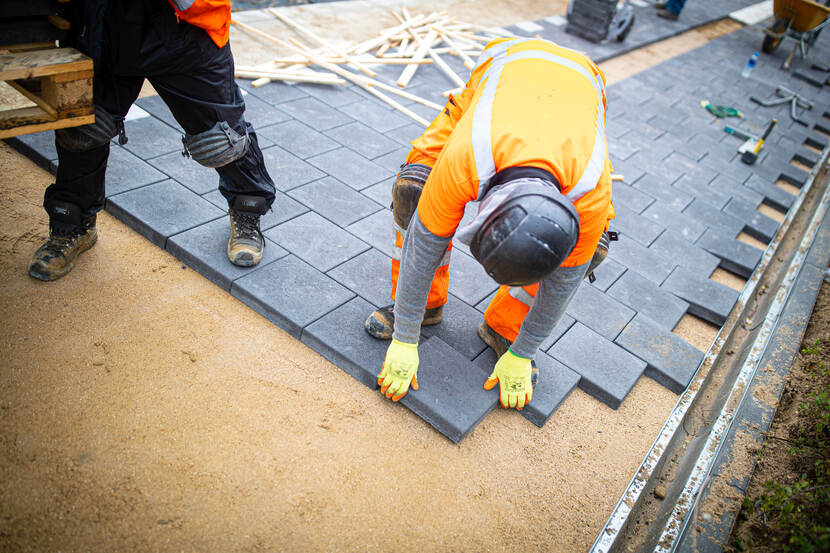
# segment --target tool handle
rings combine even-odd
[[[776,124],[778,119],[774,118],[770,121],[770,122],[767,128],[761,138],[761,141],[765,141],[771,132],[773,128]]]
[[[724,129],[725,133],[731,134],[745,140],[749,140],[754,138],[754,137],[743,132],[730,126],[725,126]]]

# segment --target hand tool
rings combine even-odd
[[[807,110],[812,109],[813,104],[789,89],[782,86],[777,88],[775,92],[780,98],[776,100],[763,101],[751,96],[750,100],[764,107],[769,107],[785,103],[790,102],[790,115],[793,120],[805,126],[809,126],[807,122],[798,118],[796,114],[796,107],[799,106]]]
[[[740,118],[743,117],[743,113],[736,109],[730,107],[711,104],[708,100],[701,100],[700,104],[703,107],[713,115],[719,118],[732,117],[736,117]]]
[[[749,165],[753,165],[765,141],[776,124],[778,119],[773,118],[770,122],[765,131],[753,150],[744,152],[741,157],[741,161]]]

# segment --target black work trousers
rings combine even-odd
[[[231,206],[237,195],[259,196],[266,199],[266,212],[275,198],[275,186],[267,172],[255,133],[244,119],[244,100],[234,80],[234,63],[229,43],[220,49],[202,29],[177,20],[174,12],[167,2],[114,0],[105,19],[102,59],[96,65],[93,89],[95,105],[107,111],[117,120],[122,119],[138,96],[145,78],[149,80],[183,129],[190,134],[197,134],[208,130],[223,120],[242,135],[248,127],[250,143],[244,156],[218,169],[220,190]],[[53,199],[78,205],[84,216],[92,215],[104,207],[105,193],[105,173],[110,147],[109,143],[84,152],[68,151],[56,143],[58,155],[57,181],[45,190],[44,207]],[[181,163],[195,163],[183,157]]]

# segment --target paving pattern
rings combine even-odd
[[[717,267],[748,278],[760,260],[762,251],[736,239],[742,233],[769,244],[779,224],[756,209],[763,204],[785,213],[796,197],[775,182],[801,187],[809,173],[790,162],[811,168],[819,156],[806,147],[825,149],[830,131],[830,86],[818,87],[779,68],[789,49],[762,56],[750,79],[741,78],[741,68],[763,38],[757,29],[745,28],[647,70],[608,88],[608,142],[612,162],[625,181],[614,186],[619,236],[593,283],[584,282],[536,360],[542,374],[533,400],[521,415],[541,427],[576,386],[615,409],[643,374],[678,394],[687,386],[704,354],[671,332],[687,312],[717,325],[723,324],[739,293],[709,278]],[[373,309],[389,303],[389,270],[394,236],[389,205],[393,177],[422,127],[357,88],[273,83],[256,90],[243,80],[248,119],[255,125],[267,166],[279,189],[273,210],[261,220],[268,247],[257,268],[243,269],[228,264],[223,251],[228,231],[225,201],[216,189],[217,174],[181,157],[180,128],[158,97],[139,99],[127,122],[128,145],[113,148],[109,165],[107,210],[365,384],[374,388],[387,345],[366,335],[362,322]],[[443,323],[423,330],[419,389],[401,402],[453,441],[460,442],[497,404],[497,390],[486,392],[481,387],[496,358],[475,333],[483,312],[497,287],[461,244],[452,252],[450,296]],[[598,61],[718,18],[751,2],[689,2],[678,23],[656,19],[653,8],[634,3],[638,22],[625,43],[592,44],[564,33],[564,17],[553,17],[506,28],[519,36],[540,36],[586,52]],[[747,118],[734,124],[759,133],[773,115],[779,122],[755,166],[742,164],[736,150],[741,141],[723,132],[723,124],[699,106],[703,99],[740,108]],[[750,102],[747,97],[771,98],[780,84],[815,102],[813,109],[802,114],[807,126],[791,121],[787,105],[767,109]],[[441,92],[454,86],[436,67],[423,66],[408,90],[442,104]],[[14,144],[53,170],[56,157],[52,132],[16,138]],[[830,59],[826,36],[813,49],[812,59]],[[429,120],[436,112],[416,103],[407,106]],[[381,68],[381,77],[394,81],[400,69]],[[810,72],[809,66],[796,60],[797,71]],[[447,59],[461,75],[465,69],[453,59]]]

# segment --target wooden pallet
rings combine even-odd
[[[76,126],[94,122],[93,91],[92,85],[93,73],[93,60],[73,48],[49,48],[34,50],[26,50],[0,54],[0,81],[5,82],[36,105],[0,109],[0,139],[47,130]]]

